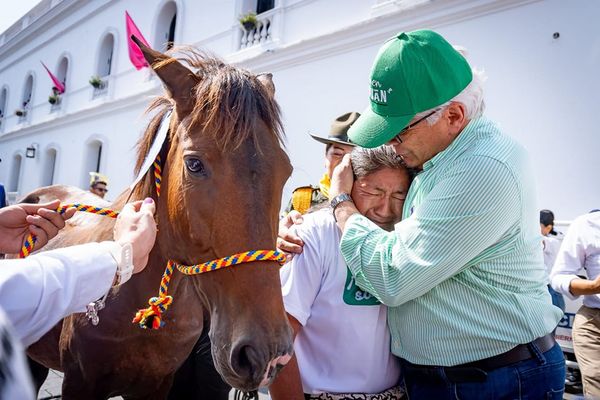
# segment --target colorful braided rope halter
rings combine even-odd
[[[158,329],[163,326],[162,316],[173,301],[172,296],[168,295],[168,287],[175,268],[185,275],[195,275],[249,262],[258,261],[276,261],[281,265],[285,263],[286,258],[283,253],[275,250],[253,250],[194,265],[182,265],[173,260],[168,261],[160,283],[158,296],[149,299],[147,308],[138,310],[132,322],[145,329]],[[117,218],[119,213],[109,209],[75,203],[60,205],[56,210],[62,214],[70,207],[75,207],[78,211],[96,214],[113,218]],[[157,196],[160,197],[160,189],[162,177],[161,159],[158,155],[153,164],[154,169],[155,185]],[[26,257],[33,251],[36,240],[35,235],[30,234],[26,239],[19,255],[20,259]]]

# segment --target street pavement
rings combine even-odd
[[[48,377],[41,389],[38,396],[38,400],[60,399],[62,383],[63,374],[61,372],[50,370]],[[259,400],[269,400],[270,398],[267,394],[259,393]],[[234,400],[234,391],[232,390],[229,397],[230,400]],[[118,400],[123,398],[122,397],[115,397],[110,399]]]

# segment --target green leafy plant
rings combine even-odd
[[[59,95],[58,93],[54,93],[48,97],[48,102],[53,105],[59,103],[60,99]]]
[[[94,75],[90,77],[89,82],[94,88],[100,88],[102,87],[104,82],[103,81],[98,75]]]
[[[240,24],[241,24],[246,31],[250,31],[254,29],[257,26],[258,20],[255,12],[249,12],[247,13],[242,15],[239,19]]]

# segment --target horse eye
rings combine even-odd
[[[204,165],[200,159],[196,158],[191,158],[191,157],[185,159],[186,169],[187,167],[188,171],[195,175],[206,175],[206,171]]]

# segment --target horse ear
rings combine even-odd
[[[199,80],[194,73],[179,62],[174,58],[157,51],[147,46],[143,43],[135,36],[131,34],[131,40],[137,44],[146,60],[161,80],[169,94],[175,102],[177,110],[183,113],[187,113],[193,109],[194,105],[194,98],[193,91]]]
[[[275,86],[272,79],[272,74],[270,73],[263,73],[258,75],[257,74],[257,78],[261,83],[267,90],[267,91],[271,97],[274,97],[275,93]]]

